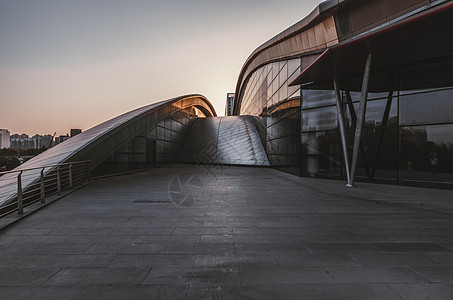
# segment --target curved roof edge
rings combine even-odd
[[[182,102],[177,107],[184,109],[191,106],[199,108],[207,116],[217,116],[214,107],[207,98],[199,94],[190,94],[161,101],[135,109],[106,121],[91,128],[53,147],[34,157],[11,171],[17,171],[72,161],[84,160],[85,155],[89,157],[91,152],[104,149],[106,153],[112,148],[112,141],[115,143],[121,142],[128,137],[129,131],[126,132],[126,137],[122,134],[120,139],[115,135],[121,134],[121,129],[133,127],[130,131],[136,130],[137,122],[142,120],[156,109]],[[12,179],[15,180],[17,173],[9,173],[0,177],[0,189]],[[29,182],[23,182],[24,189],[32,181],[30,178]],[[50,172],[53,168],[46,169],[45,173]],[[184,100],[194,100],[192,104]],[[102,156],[102,153],[96,153],[97,157]],[[104,141],[107,145],[103,145]]]
[[[261,45],[252,52],[243,65],[239,74],[236,86],[235,93],[236,96],[233,107],[233,113],[236,113],[238,108],[238,102],[240,95],[240,91],[242,83],[245,82],[243,79],[248,67],[255,58],[261,53],[267,49],[271,48],[292,37],[293,36],[298,34],[317,24],[339,6],[352,0],[327,0],[322,2],[309,14],[301,20],[275,36]],[[253,73],[252,71],[247,76]]]

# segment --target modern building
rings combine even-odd
[[[259,117],[265,125],[265,147],[271,166],[298,175],[345,180],[350,186],[358,180],[406,185],[453,188],[453,52],[452,27],[449,22],[453,19],[453,1],[390,0],[350,1],[329,0],[323,2],[308,16],[262,45],[253,52],[242,67],[235,91],[234,115],[253,115]]]
[[[42,148],[48,148],[52,145],[53,141],[53,136],[49,134],[45,135],[41,135],[37,134],[34,137],[33,135],[33,139],[35,142],[35,148],[39,149]]]
[[[70,132],[70,137],[74,137],[76,135],[81,133],[83,131],[80,129],[71,129]]]
[[[15,134],[11,135],[10,140],[11,148],[18,149],[30,149],[35,148],[36,142],[37,141],[33,138],[29,137],[30,136],[24,133],[23,133],[21,134]]]
[[[55,145],[57,145],[69,139],[69,135],[61,135],[57,137],[55,137],[55,142],[54,140]]]
[[[202,164],[208,168],[227,164],[269,166],[295,175],[340,180],[353,187],[355,181],[364,181],[430,187],[453,188],[453,45],[453,25],[453,0],[368,0],[330,0],[323,2],[306,17],[257,48],[248,58],[240,71],[234,95],[232,117],[218,117],[210,102],[201,95],[186,95],[162,101],[131,111],[92,128],[46,151],[23,164],[23,169],[61,163],[90,160],[90,173],[98,175],[141,169],[160,163],[182,162]],[[16,180],[5,175],[0,180],[0,190],[3,181]],[[29,177],[22,187],[39,179]],[[54,167],[46,168],[46,173],[50,173]]]
[[[6,148],[10,148],[10,133],[8,129],[0,129],[0,149]]]
[[[30,136],[26,134],[14,134],[10,136],[10,140],[11,148],[18,149],[33,149],[48,148],[52,145],[53,139],[52,135],[42,135],[36,134],[32,137],[28,137]]]
[[[234,99],[234,93],[227,93],[225,108],[225,116],[232,116],[233,111]]]

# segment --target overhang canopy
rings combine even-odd
[[[451,64],[447,66],[445,62],[453,60],[453,2],[449,2],[426,9],[416,14],[351,39],[327,49],[313,64],[303,71],[290,85],[303,85],[303,89],[333,89],[332,79],[335,74],[339,78],[340,89],[354,91],[361,91],[361,80],[365,66],[366,59],[369,52],[373,56],[369,92],[381,92],[398,89],[405,90],[453,86],[453,69]],[[401,81],[397,71],[402,68],[406,70],[415,69],[405,75],[405,79]],[[421,65],[431,65],[421,70]],[[431,66],[438,64],[435,68]]]

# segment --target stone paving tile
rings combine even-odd
[[[438,244],[448,242],[453,242],[453,238],[449,233],[445,234],[439,233],[435,234],[429,233],[403,233],[399,234],[388,234],[393,240],[393,242],[404,243],[436,243]],[[411,231],[413,232],[417,229],[413,229]],[[447,229],[446,232],[450,232]],[[443,229],[439,229],[439,231],[441,230]]]
[[[445,247],[451,251],[453,251],[453,243],[447,242],[445,243],[440,243],[441,245]]]
[[[390,252],[386,253],[354,253],[350,254],[355,261],[361,265],[366,266],[401,266],[405,265],[410,266],[436,266],[440,265],[440,262],[431,257],[428,252],[426,254],[411,252]],[[442,264],[444,261],[442,258]]]
[[[204,243],[208,244],[209,243],[213,244],[224,243],[229,243],[234,244],[238,239],[238,237],[231,234],[223,234],[219,235],[202,235],[200,238],[200,243]]]
[[[182,228],[178,227],[176,228],[175,228],[172,234],[175,235],[189,235],[193,234],[208,235],[221,235],[232,234],[232,228],[226,227],[227,228],[221,227],[215,227],[211,228],[205,227],[198,228],[184,227]]]
[[[118,255],[115,259],[110,265],[112,267],[150,267],[160,267],[164,266],[173,267],[192,267],[195,259],[195,255],[173,255],[169,254],[161,255],[142,255],[137,254],[133,255]]]
[[[236,252],[239,255],[269,254],[272,253],[272,254],[281,253],[281,254],[290,253],[302,254],[308,252],[306,248],[302,243],[296,241],[293,243],[288,243],[284,244],[280,243],[271,244],[273,243],[261,244],[257,244],[251,243],[243,244],[241,243],[235,244]]]
[[[427,300],[438,299],[451,299],[453,294],[453,284],[435,283],[418,283],[414,284],[408,283],[402,284],[392,284],[388,286],[404,299],[423,299]]]
[[[139,236],[135,236],[132,240],[132,243],[146,244],[159,243],[171,244],[172,243],[178,244],[185,243],[200,243],[200,235],[137,235]]]
[[[144,284],[205,284],[228,285],[239,285],[240,283],[239,273],[238,269],[231,266],[226,267],[216,268],[176,268],[170,267],[160,268],[152,268],[144,282]]]
[[[78,244],[90,244],[90,247],[97,243],[108,244],[132,244],[137,238],[137,236],[124,235],[122,236],[113,236],[109,235],[103,236],[88,236],[80,235],[78,236],[60,236],[63,238],[61,242],[63,243]]]
[[[117,300],[134,300],[138,299],[155,300],[167,299],[178,300],[184,300],[186,297],[188,286],[186,285],[171,285],[157,284],[155,285],[129,285],[107,286],[86,287],[80,295],[75,299],[80,300],[102,299]],[[66,299],[65,297],[60,299]]]
[[[330,235],[326,235],[326,238],[333,243],[392,243],[397,241],[392,237],[388,235],[380,234],[368,234],[354,235],[342,234],[334,235],[328,234]]]
[[[27,285],[39,285],[43,283],[52,276],[58,271],[58,269],[46,268],[28,268],[24,269],[12,268],[0,268],[0,287],[4,286]]]
[[[48,235],[61,236],[82,235],[87,235],[102,236],[107,235],[113,232],[115,230],[112,228],[60,228],[48,233]]]
[[[45,254],[22,254],[24,255],[16,256],[0,257],[0,265],[3,268],[19,269],[38,268],[51,268],[74,267],[106,267],[115,259],[116,255],[92,255],[52,254],[51,255]]]
[[[264,285],[221,286],[190,285],[186,300],[213,299],[249,299],[272,300],[305,299],[335,300],[342,299],[387,299],[385,300],[401,299],[397,292],[392,289],[387,285],[381,284],[300,284],[291,284],[285,285],[270,284]]]
[[[248,268],[245,266],[239,270],[241,282],[242,285],[275,284],[276,285],[319,283],[336,283],[335,278],[328,272],[326,268],[320,267],[277,268]]]
[[[174,229],[173,228],[165,227],[156,228],[150,227],[140,227],[136,227],[116,228],[109,234],[112,235],[125,235],[123,236],[132,235],[167,235],[172,233]]]
[[[147,244],[125,243],[97,243],[87,250],[84,254],[157,254],[161,253],[163,248],[164,248],[164,244]]]
[[[62,285],[67,286],[90,285],[124,285],[141,284],[146,277],[150,269],[151,268],[137,268],[129,267],[119,268],[110,267],[106,268],[63,268],[43,284],[48,285]]]
[[[310,267],[315,266],[359,266],[360,264],[353,259],[350,255],[341,253],[322,253],[300,254],[288,254],[276,253],[273,255],[279,266],[284,267],[301,267],[306,266]]]
[[[61,299],[167,299],[240,299],[299,299],[302,295],[308,299],[410,299],[453,298],[452,282],[453,266],[453,209],[450,192],[360,183],[353,189],[346,189],[343,182],[297,177],[267,168],[232,167],[216,178],[208,178],[203,182],[205,191],[195,206],[184,208],[168,202],[154,204],[148,200],[169,201],[168,182],[180,172],[206,172],[203,168],[192,165],[175,165],[124,176],[107,178],[97,181],[41,210],[0,232],[0,297],[14,293],[31,299],[34,292],[43,299],[52,299],[52,290]]]
[[[58,244],[62,243],[66,241],[67,237],[63,236],[15,236],[10,235],[6,236],[1,236],[0,243],[1,247],[2,246],[12,247],[10,246],[19,247],[25,244],[51,244]]]
[[[405,267],[328,267],[328,272],[335,278],[335,282],[340,283],[384,283],[407,282],[422,282],[427,281],[427,278],[420,275],[409,268]]]
[[[453,252],[446,252],[448,253],[442,252],[427,252],[422,254],[425,255],[425,256],[437,262],[437,265],[448,266],[453,266]]]
[[[226,256],[204,255],[197,255],[195,260],[194,267],[213,267],[234,266],[239,267],[245,265],[249,267],[268,267],[277,266],[276,262],[273,256],[269,254],[256,254],[252,255],[230,255]]]
[[[383,252],[421,252],[419,251],[428,252],[449,252],[449,249],[438,244],[430,243],[374,243],[373,246]]]
[[[305,246],[309,252],[314,253],[365,253],[374,252],[378,251],[378,248],[371,244],[367,243],[306,243]]]
[[[430,280],[430,282],[438,282],[453,283],[453,266],[422,266],[418,267],[412,267],[413,270]]]
[[[224,244],[218,243],[220,244],[203,244],[167,244],[164,249],[162,253],[165,254],[198,254],[223,255],[232,255],[236,254],[236,248],[234,244],[227,244],[229,243]]]
[[[82,292],[85,288],[80,286],[31,286],[27,286],[13,287],[9,286],[5,287],[4,286],[0,287],[0,300],[12,300],[35,299],[59,300],[63,299],[67,300],[76,299]]]
[[[17,228],[14,230],[5,230],[4,235],[8,235],[12,234],[16,236],[39,236],[47,234],[52,232],[58,229],[59,228],[52,227],[50,228]]]
[[[94,245],[91,243],[63,243],[65,242],[57,243],[41,243],[34,241],[27,243],[17,243],[7,249],[3,254],[8,254],[13,255],[14,252],[20,251],[21,254],[82,254],[88,249]]]

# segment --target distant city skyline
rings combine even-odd
[[[142,0],[122,1],[93,0],[67,1],[39,0],[0,0],[0,39],[2,43],[0,51],[0,128],[7,128],[13,133],[48,134],[57,131],[57,135],[67,134],[71,128],[80,128],[84,131],[124,112],[155,102],[185,94],[200,93],[206,96],[213,104],[218,114],[224,115],[226,94],[235,89],[237,77],[245,60],[258,45],[300,20],[313,10],[321,1],[307,1],[285,0],[278,2],[266,0],[215,2],[205,0],[160,2]]]

